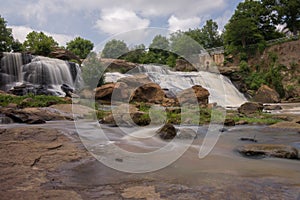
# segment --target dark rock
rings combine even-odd
[[[262,103],[279,103],[280,101],[280,97],[278,93],[273,89],[265,85],[262,85],[258,90],[254,96],[254,98],[253,96],[254,101]]]
[[[166,140],[170,140],[174,138],[175,136],[176,138],[177,132],[175,128],[172,124],[165,124],[162,128],[157,131],[157,133],[161,139]]]
[[[239,113],[246,114],[246,115],[251,114],[258,113],[256,112],[261,112],[263,109],[263,104],[255,102],[247,102],[243,104],[238,108]]]
[[[224,124],[226,126],[235,126],[235,121],[232,119],[225,119]]]
[[[74,93],[74,88],[73,88],[67,84],[62,84],[61,87],[62,91],[66,93],[66,97],[71,97],[72,99],[72,93]]]
[[[294,159],[298,159],[298,153],[297,149],[287,145],[271,144],[248,144],[238,148],[238,152],[245,156],[250,157],[274,157],[281,158]]]
[[[241,141],[248,141],[257,143],[257,140],[254,138],[256,137],[252,138],[240,138]]]
[[[32,117],[28,118],[25,122],[25,123],[30,124],[42,124],[46,123],[46,121],[40,118],[36,117]]]
[[[229,129],[222,127],[224,128],[219,129],[219,132],[227,132],[228,130]]]

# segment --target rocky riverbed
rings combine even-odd
[[[298,199],[300,194],[300,177],[299,160],[267,157],[256,159],[248,159],[237,152],[239,147],[252,144],[252,142],[239,140],[241,137],[256,138],[258,144],[287,145],[299,151],[300,147],[300,134],[294,130],[271,128],[264,126],[237,126],[229,129],[222,134],[213,151],[203,159],[198,158],[199,145],[203,142],[204,135],[208,127],[204,126],[198,128],[196,132],[197,138],[181,158],[167,167],[155,172],[140,174],[123,173],[107,167],[93,157],[84,147],[79,138],[73,121],[54,121],[39,125],[12,124],[1,126],[0,132],[1,180],[1,187],[0,191],[1,199],[147,199],[291,199]],[[118,127],[109,127],[102,124],[102,128],[112,141],[117,141],[120,147],[139,153],[154,147],[157,145],[155,141],[144,143],[128,139]],[[110,150],[109,142],[101,148]],[[120,158],[115,162],[126,162],[126,158]],[[192,132],[196,127],[189,127]],[[94,121],[89,124],[94,127]],[[160,141],[166,144],[169,141]],[[93,135],[92,129],[89,134]]]

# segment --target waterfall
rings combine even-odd
[[[51,94],[61,96],[65,94],[61,89],[61,85],[66,84],[74,88],[76,83],[76,77],[80,72],[80,68],[77,64],[66,61],[40,56],[32,56],[27,54],[15,53],[3,53],[3,56],[1,60],[0,73],[0,89],[7,91],[17,86],[23,85],[28,92],[36,93],[37,87],[38,88],[44,90],[37,93],[47,94]]]
[[[168,69],[162,66],[152,65],[143,65],[131,71],[127,74],[113,73],[105,73],[105,81],[116,82],[120,78],[127,76],[130,76],[136,73],[142,73],[147,74],[151,81],[158,84],[162,89],[166,90],[174,96],[179,92],[185,89],[190,88],[194,85],[200,85],[208,90],[210,94],[209,98],[209,102],[212,103],[216,102],[219,105],[226,107],[237,107],[247,101],[243,94],[239,92],[228,78],[220,74],[208,72],[209,71],[187,72],[175,72]]]

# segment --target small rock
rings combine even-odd
[[[157,132],[161,139],[166,140],[170,140],[174,138],[175,136],[176,138],[177,133],[175,127],[171,124],[165,124],[162,128],[157,131]]]
[[[226,126],[235,126],[235,121],[232,119],[225,119],[224,124]]]

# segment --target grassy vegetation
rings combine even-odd
[[[270,125],[282,121],[271,114],[259,112],[248,116],[242,115],[236,111],[227,111],[227,115],[224,110],[220,109],[199,108],[193,107],[179,108],[166,108],[166,110],[160,109],[156,109],[147,104],[141,103],[137,106],[144,114],[140,118],[135,121],[138,124],[146,125],[149,124],[151,119],[153,124],[157,123],[159,124],[164,123],[179,124],[200,125],[209,124],[210,122],[215,123],[223,123],[225,118],[234,120],[237,123],[242,121],[248,124],[261,124]],[[97,115],[98,119],[102,119],[111,113],[110,111],[104,111],[98,110]]]
[[[71,102],[63,98],[55,96],[39,95],[35,95],[31,94],[23,96],[16,96],[0,94],[0,106],[6,107],[9,103],[17,104],[18,107],[45,107],[56,104],[64,104],[69,103]]]

